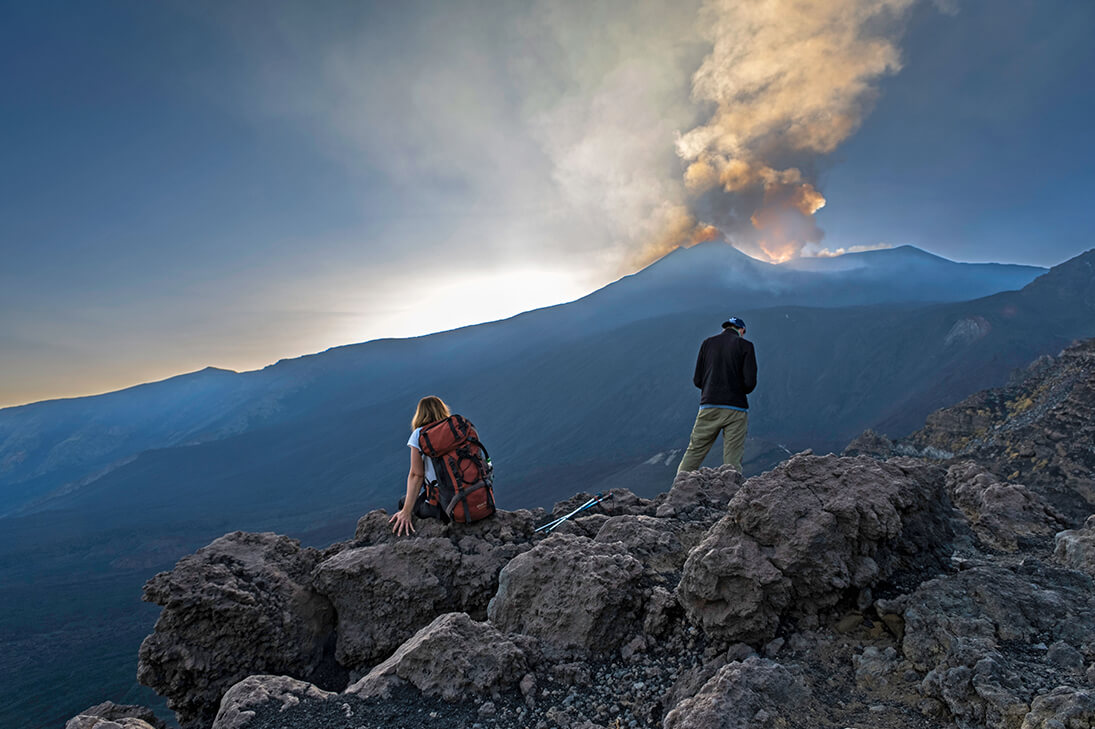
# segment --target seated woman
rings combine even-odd
[[[419,436],[422,428],[445,419],[451,415],[449,408],[441,399],[435,396],[428,396],[420,399],[411,424],[413,430],[408,442],[411,449],[410,469],[407,479],[407,488],[402,507],[388,522],[393,525],[393,532],[400,536],[413,533],[412,516],[419,492],[423,484],[436,480],[432,459],[424,458],[419,447]]]

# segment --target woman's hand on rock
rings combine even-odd
[[[400,510],[393,515],[389,521],[390,524],[394,523],[392,530],[398,536],[409,535],[415,531],[412,522],[411,514],[404,510]]]

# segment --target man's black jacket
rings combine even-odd
[[[757,367],[754,345],[739,335],[734,328],[726,328],[722,333],[706,339],[702,344],[698,356],[694,378],[694,384],[701,389],[701,405],[725,405],[748,409],[747,394],[753,391],[756,385]]]

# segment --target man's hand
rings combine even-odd
[[[389,521],[389,525],[394,522],[393,531],[397,536],[409,535],[415,531],[412,524],[411,513],[405,509],[395,513]]]

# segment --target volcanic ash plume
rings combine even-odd
[[[829,153],[857,129],[876,96],[878,79],[901,68],[897,43],[905,13],[916,0],[706,0],[700,20],[714,47],[693,76],[692,98],[714,107],[709,121],[678,137],[677,152],[687,164],[683,182],[695,198],[700,216],[719,226],[743,249],[779,262],[798,255],[805,244],[818,242],[823,236],[812,215],[827,203],[807,171],[817,156]]]

